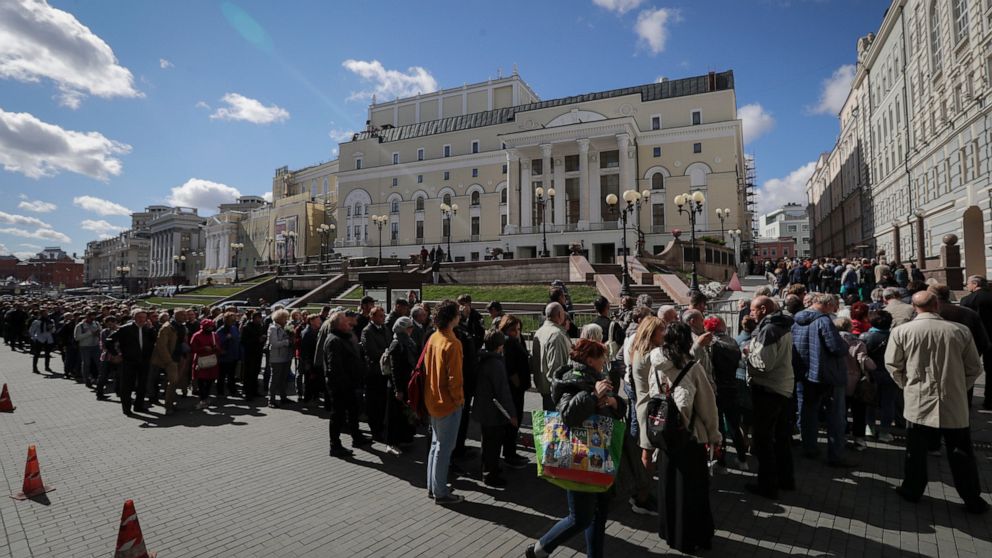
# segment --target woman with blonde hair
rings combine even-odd
[[[653,472],[653,462],[655,449],[648,439],[646,427],[647,421],[647,409],[650,398],[649,390],[652,368],[650,352],[661,345],[667,328],[666,322],[654,316],[646,316],[639,322],[631,344],[630,357],[631,364],[628,372],[627,385],[633,389],[628,391],[631,402],[630,426],[629,430],[632,440],[640,449],[640,464],[649,477]],[[657,515],[657,502],[650,498],[650,490],[645,487],[638,487],[630,502],[634,512],[646,515]]]

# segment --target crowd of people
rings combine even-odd
[[[12,349],[32,352],[33,372],[49,371],[53,352],[62,356],[64,377],[83,383],[104,400],[111,382],[126,416],[145,412],[154,404],[173,414],[191,389],[200,410],[238,396],[250,401],[267,395],[269,407],[287,406],[293,378],[298,405],[327,408],[330,455],[347,460],[357,448],[380,442],[394,456],[407,453],[426,422],[430,439],[426,471],[428,497],[441,506],[464,501],[448,481],[476,457],[486,486],[506,488],[505,470],[532,466],[521,452],[527,390],[537,390],[543,411],[558,412],[568,424],[577,425],[594,414],[625,422],[623,450],[615,485],[605,493],[567,490],[568,514],[525,551],[528,557],[545,557],[579,533],[584,533],[589,556],[602,556],[611,501],[622,494],[635,513],[659,517],[659,532],[673,549],[688,552],[711,547],[715,528],[709,504],[710,476],[716,468],[757,471],[744,490],[770,500],[797,489],[794,445],[806,459],[820,458],[820,423],[826,423],[826,464],[842,468],[858,466],[849,453],[866,450],[869,437],[886,444],[901,434],[906,440],[905,475],[898,494],[913,503],[922,497],[927,481],[926,455],[945,447],[958,492],[970,513],[986,512],[968,427],[971,387],[992,358],[992,292],[982,277],[968,278],[969,295],[957,306],[946,286],[925,283],[909,268],[868,261],[782,261],[769,269],[774,282],[741,302],[736,338],[724,319],[708,310],[708,298],[694,291],[687,307],[656,306],[649,296],[623,297],[615,310],[603,296],[594,301],[595,318],[578,328],[566,287],[558,281],[551,288],[543,323],[530,336],[519,317],[490,302],[485,319],[468,295],[430,305],[411,296],[384,308],[371,297],[362,298],[356,310],[326,306],[316,313],[267,306],[241,312],[234,308],[149,310],[142,307],[83,299],[17,298],[0,301],[4,339]],[[650,434],[652,403],[664,398],[673,400],[690,441],[677,447],[659,447]],[[466,445],[471,419],[480,425],[481,452]]]

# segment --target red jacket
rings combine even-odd
[[[192,353],[194,357],[193,366],[193,375],[194,379],[213,380],[217,379],[219,372],[219,365],[214,365],[213,367],[205,368],[199,367],[199,359],[205,356],[213,354],[219,355],[220,349],[215,333],[201,330],[193,334],[190,344]]]

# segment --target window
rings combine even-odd
[[[665,188],[664,178],[665,178],[663,174],[659,172],[652,175],[651,182],[653,190],[661,190]]]
[[[691,119],[692,125],[700,125],[701,123],[701,111],[697,110],[693,110],[691,114]]]
[[[392,155],[392,164],[394,164],[394,165],[399,163],[399,153],[394,152]]]
[[[421,242],[424,237],[424,224],[423,220],[416,220],[416,238],[421,239]]]
[[[398,229],[399,223],[395,221],[390,223],[390,237],[391,241],[397,241],[398,237]]]
[[[399,206],[400,204],[398,199],[394,199],[390,204],[390,212],[394,214],[398,214],[399,212]]]
[[[939,22],[938,6],[936,0],[931,3],[929,18],[930,24],[930,33],[931,67],[932,73],[936,74],[940,72],[942,68],[942,64],[940,48]]]
[[[657,158],[661,156],[661,147],[653,147],[652,151],[653,157]]]
[[[580,164],[579,155],[568,155],[564,157],[565,172],[575,172],[580,170]]]
[[[450,175],[449,171],[443,171],[443,180],[447,181],[450,177]]]
[[[471,151],[473,154],[478,153],[480,148],[479,141],[476,140],[471,142]]]
[[[507,202],[507,188],[503,188],[500,192],[500,204],[504,206]]]
[[[959,42],[967,38],[968,34],[968,8],[966,0],[952,0],[952,16],[954,19],[955,41]]]
[[[352,211],[351,207],[347,207],[346,209],[346,213],[347,217],[351,217],[352,213]]]
[[[354,213],[353,211],[354,216],[358,217],[362,215],[362,208],[361,204],[356,202],[354,206]]]
[[[501,225],[500,232],[502,234],[505,232],[506,226],[508,222],[508,218],[507,214],[503,213],[500,217],[501,217],[500,221]]]
[[[535,176],[539,175],[543,175],[543,159],[534,159],[531,166],[532,172],[531,174]]]
[[[443,203],[450,206],[451,204],[451,195],[446,193],[443,197]]]
[[[702,152],[701,143],[694,143],[693,146],[693,153],[698,154]]]
[[[328,182],[328,181],[327,177],[323,177],[323,186],[322,193],[324,194],[329,193]]]
[[[600,154],[600,169],[619,168],[619,150],[613,150],[611,151],[605,151]]]
[[[600,196],[601,218],[603,222],[616,221],[618,216],[615,213],[611,214],[610,206],[606,203],[605,199],[609,194],[613,194],[619,196],[619,174],[600,175]]]
[[[424,197],[421,196],[416,198],[415,206],[415,210],[418,211],[423,211],[424,209]]]
[[[447,158],[451,156],[451,146],[449,145],[444,145],[443,148],[443,157]]]
[[[478,177],[478,168],[473,168],[472,171],[472,177]]]
[[[659,116],[652,116],[651,119],[651,129],[653,130],[657,130],[661,129],[661,117]]]
[[[361,232],[362,230],[361,225],[354,225],[354,236],[355,240],[361,240],[362,236],[361,237]]]
[[[652,204],[653,232],[663,232],[665,225],[665,207],[663,203]]]
[[[346,240],[348,240],[350,241],[352,237],[352,229],[347,227],[346,228]]]
[[[424,159],[425,152],[423,148],[419,148],[417,151],[417,160],[419,161],[423,161]]]
[[[502,164],[501,171],[503,175],[507,174],[507,166],[506,164]]]
[[[423,182],[423,175],[417,175],[417,182],[418,184]]]
[[[479,206],[480,204],[480,194],[478,191],[474,191],[471,195],[471,205],[474,206]]]
[[[471,236],[478,236],[480,233],[480,216],[473,216],[471,219]]]
[[[391,182],[391,186],[393,187],[397,187],[398,185],[398,179],[397,177],[393,177]]]
[[[356,158],[355,161],[355,170],[361,170],[363,167],[363,160],[360,158]]]

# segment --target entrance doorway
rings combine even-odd
[[[962,222],[965,268],[966,276],[977,275],[986,276],[986,269],[984,223],[982,210],[976,206],[971,206],[964,211]]]

